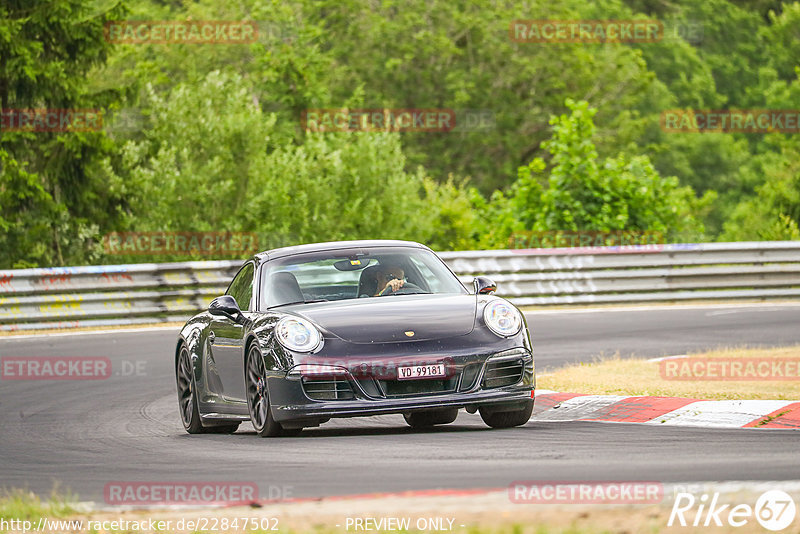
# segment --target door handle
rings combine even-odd
[[[208,336],[210,343],[214,343],[216,337],[214,331],[210,331]]]

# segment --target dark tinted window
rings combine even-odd
[[[244,311],[249,310],[252,294],[254,274],[254,267],[252,263],[248,263],[242,268],[231,283],[226,294],[232,296],[236,301],[240,309]]]
[[[328,301],[367,298],[376,296],[386,284],[385,276],[402,279],[404,283],[403,294],[461,294],[467,292],[458,280],[435,254],[425,249],[406,247],[366,247],[355,249],[342,249],[313,253],[305,253],[269,261],[262,271],[262,287],[266,288],[262,296],[261,307],[268,307],[322,300]]]

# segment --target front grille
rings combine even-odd
[[[457,381],[457,376],[447,379],[398,380],[381,380],[379,383],[386,396],[409,396],[427,394],[444,393],[454,391]]]
[[[350,384],[345,378],[337,378],[321,380],[304,378],[302,382],[305,394],[312,400],[330,401],[331,400],[353,400],[355,396]]]
[[[489,362],[486,366],[482,384],[483,388],[494,388],[516,384],[522,377],[525,366],[521,358],[516,360],[493,362]]]

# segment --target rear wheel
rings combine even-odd
[[[254,344],[249,350],[246,365],[247,389],[247,400],[251,421],[258,435],[262,437],[275,437],[283,435],[297,435],[303,428],[286,431],[274,420],[270,405],[267,384],[267,369],[262,355],[257,345]]]
[[[404,418],[408,425],[415,428],[422,428],[442,424],[448,424],[454,422],[458,414],[458,408],[446,408],[448,409],[431,410],[427,411],[415,412],[404,414]]]
[[[486,424],[493,428],[509,428],[526,424],[531,417],[534,404],[533,400],[528,401],[524,401],[524,405],[520,408],[518,404],[516,409],[507,410],[499,407],[481,406],[479,410],[481,417]]]

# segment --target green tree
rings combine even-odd
[[[97,258],[96,237],[100,229],[114,224],[116,209],[124,200],[109,193],[106,180],[97,172],[99,161],[113,150],[113,145],[103,132],[47,132],[15,131],[9,128],[0,131],[0,228],[0,268],[81,263]],[[124,13],[122,6],[99,14],[90,11],[84,3],[77,0],[10,0],[0,4],[0,106],[3,110],[48,109],[102,109],[116,101],[119,95],[113,91],[92,94],[87,87],[87,75],[93,67],[105,61],[110,48],[103,35],[103,22]]]
[[[259,233],[262,248],[326,240],[377,238],[411,239],[443,246],[465,246],[469,218],[458,211],[469,203],[452,183],[441,186],[426,176],[422,169],[408,173],[398,134],[380,133],[309,134],[300,146],[277,125],[277,114],[265,114],[253,100],[253,88],[238,74],[211,72],[201,84],[179,84],[164,96],[151,88],[145,110],[150,122],[142,140],[128,140],[123,151],[123,163],[117,172],[108,160],[105,168],[132,203],[125,229],[139,231],[243,231]]]
[[[734,241],[753,240],[800,240],[800,158],[800,146],[797,142],[783,141],[781,151],[766,153],[758,159],[765,178],[764,183],[758,186],[755,197],[744,199],[737,207],[725,225],[722,239]]]
[[[633,13],[617,0],[597,5],[575,0],[554,3],[538,0],[528,3],[523,10],[517,2],[478,3],[413,0],[404,3],[380,2],[365,4],[359,0],[332,1],[304,3],[306,19],[322,23],[336,69],[330,73],[331,102],[344,102],[360,90],[364,107],[431,108],[451,108],[466,113],[470,110],[491,111],[495,120],[478,129],[460,128],[448,133],[405,133],[402,142],[411,168],[422,165],[442,182],[450,174],[469,178],[486,195],[513,182],[517,167],[541,153],[541,142],[546,140],[548,116],[562,112],[564,97],[591,101],[600,111],[597,143],[601,151],[638,137],[632,132],[641,120],[636,106],[650,97],[649,88],[655,81],[639,51],[624,45],[541,44],[513,42],[508,33],[511,22],[517,19],[585,19],[632,18]]]
[[[507,195],[496,195],[493,202],[500,204],[489,211],[505,213],[497,218],[506,226],[492,237],[495,246],[506,246],[511,233],[528,230],[539,231],[604,231],[631,230],[660,232],[672,239],[684,234],[696,237],[704,231],[698,214],[715,198],[710,192],[698,201],[690,187],[681,187],[676,178],[662,178],[645,155],[629,157],[623,154],[600,160],[592,140],[596,130],[593,120],[596,111],[585,102],[575,102],[569,99],[565,102],[571,114],[551,117],[550,123],[553,128],[552,138],[543,144],[551,156],[549,167],[542,158],[535,158],[530,164],[519,169],[519,176]]]

